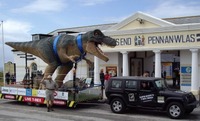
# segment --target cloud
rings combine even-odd
[[[3,23],[4,37],[5,35],[5,41],[27,41],[27,38],[30,38],[31,35],[30,32],[32,28],[32,25],[31,24],[26,22],[18,21],[11,19],[7,20]]]
[[[4,21],[3,24],[4,42],[8,42],[8,41],[12,42],[19,41],[19,42],[26,41],[30,41],[31,39],[31,35],[30,30],[32,29],[32,25],[31,24],[26,22],[18,21],[11,19]],[[13,55],[12,48],[6,45],[4,45],[5,52],[4,56],[5,54],[5,62],[12,61],[13,61],[13,56],[10,55]],[[1,56],[0,60],[0,64],[3,62],[1,62],[2,60],[2,56]],[[2,41],[0,43],[1,49],[2,50]],[[2,52],[1,50],[0,54],[1,55],[3,54],[3,50]],[[2,36],[2,31],[0,33]],[[0,27],[1,29],[2,30],[2,26]]]
[[[186,1],[178,0],[167,0],[169,1],[165,1],[160,4],[159,4],[154,8],[156,9],[146,11],[146,13],[147,13],[154,16],[161,18],[168,17],[177,17],[184,16],[199,15],[200,13],[200,6],[199,8],[200,3],[198,2],[191,1],[187,1],[187,3],[182,3]]]
[[[114,0],[77,0],[84,6],[93,6],[98,4],[102,4],[113,1]]]
[[[13,12],[22,13],[33,13],[48,12],[58,12],[62,10],[63,10],[63,9],[66,5],[66,4],[65,0],[34,0],[34,1],[27,5],[23,7],[19,8],[12,9]]]
[[[105,22],[108,23],[117,23],[122,21],[128,18],[130,15],[126,16],[116,17],[109,17],[104,19]]]

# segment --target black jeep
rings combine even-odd
[[[108,82],[108,84],[106,88],[107,103],[110,104],[111,110],[115,113],[123,113],[128,107],[141,108],[155,110],[166,111],[170,117],[175,119],[180,118],[185,114],[189,114],[199,105],[199,101],[197,101],[194,95],[190,92],[186,92],[178,90],[175,90],[168,88],[166,83],[162,78],[144,77],[136,77],[131,76],[127,77],[112,77]]]

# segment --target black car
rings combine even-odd
[[[108,82],[108,84],[106,88],[107,103],[110,105],[112,112],[117,113],[122,113],[129,107],[142,108],[146,109],[155,110],[166,111],[170,117],[175,119],[180,118],[185,114],[189,114],[199,105],[199,101],[197,101],[194,95],[190,92],[186,92],[178,90],[176,90],[168,88],[166,83],[162,78],[146,77],[136,77],[130,76],[128,77],[112,77]]]

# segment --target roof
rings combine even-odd
[[[139,18],[140,18],[147,20],[147,18],[149,22],[152,22],[159,25],[160,26],[168,26],[173,25],[171,26],[178,24],[178,25],[183,24],[189,24],[196,23],[200,23],[200,15],[194,16],[175,17],[173,18],[157,18],[153,16],[149,15],[145,13],[139,12],[137,12],[137,13],[118,23],[113,23],[103,24],[87,26],[76,27],[68,28],[63,28],[55,30],[49,33],[51,35],[55,35],[60,32],[73,33],[78,33],[90,31],[96,29],[100,29],[102,31],[114,28],[119,28],[128,23]]]
[[[184,16],[186,17],[182,17],[168,18],[163,18],[163,20],[165,20],[175,24],[187,24],[196,23],[200,23],[200,16]]]
[[[89,31],[96,29],[98,29],[102,31],[107,29],[111,27],[117,23],[110,23],[108,24],[103,24],[97,25],[85,26],[79,27],[65,28],[58,29],[51,32],[48,34],[54,35],[58,32],[62,32],[73,33],[77,33]]]
[[[150,80],[148,81],[161,79],[163,78],[152,77],[148,77],[136,76],[120,76],[118,77],[111,77],[111,79],[126,79],[139,80]]]

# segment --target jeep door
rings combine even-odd
[[[138,92],[137,91],[138,87],[137,89],[138,85],[137,87],[137,81],[135,80],[123,80],[125,81],[125,85],[124,92],[125,92],[124,96],[126,101],[128,105],[132,107],[137,106],[138,102]]]
[[[151,81],[139,81],[140,83],[139,96],[138,101],[139,99],[139,105],[143,107],[155,107],[157,103],[156,98],[157,100],[156,96],[157,98],[157,93],[156,89],[154,89],[155,87]]]

